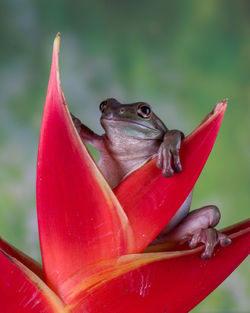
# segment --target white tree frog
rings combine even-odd
[[[111,98],[101,102],[100,106],[101,116],[100,121],[105,133],[101,136],[96,134],[82,123],[79,119],[71,115],[75,126],[83,142],[89,143],[100,151],[100,158],[98,162],[99,167],[109,184],[113,188],[134,171],[139,168],[154,157],[158,156],[157,167],[161,168],[163,176],[169,179],[175,173],[181,172],[182,168],[179,155],[179,151],[184,134],[178,130],[168,130],[164,124],[153,112],[150,105],[144,102],[138,102],[130,104],[122,104],[113,98]],[[192,191],[169,223],[163,230],[154,240],[151,244],[167,242],[188,242],[191,248],[195,247],[200,243],[204,243],[205,247],[204,251],[201,256],[204,260],[211,257],[215,246],[218,242],[221,246],[228,246],[231,242],[230,238],[219,232],[214,228],[218,223],[220,219],[220,211],[216,206],[210,205],[200,208],[189,213],[192,197]]]

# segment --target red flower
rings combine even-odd
[[[232,240],[232,245],[223,248],[216,247],[213,258],[205,261],[200,258],[202,246],[192,250],[185,246],[167,247],[166,245],[156,246],[154,252],[142,252],[173,216],[187,196],[197,180],[215,141],[226,106],[226,101],[220,102],[195,131],[185,139],[181,152],[183,172],[169,179],[163,178],[160,171],[153,160],[131,175],[112,191],[81,141],[73,125],[60,84],[58,63],[60,36],[55,39],[50,79],[43,117],[39,147],[37,173],[37,203],[39,227],[43,264],[43,270],[37,263],[3,241],[0,241],[1,252],[0,257],[0,305],[3,312],[90,312],[119,313],[132,312],[137,313],[188,312],[220,284],[249,254],[250,246],[250,220],[246,221],[224,230]]]

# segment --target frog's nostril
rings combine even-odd
[[[106,118],[111,119],[113,118],[113,112],[109,111],[111,110],[106,110],[106,111],[102,113],[102,116]]]

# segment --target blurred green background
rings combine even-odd
[[[2,237],[39,260],[40,259],[35,206],[35,181],[36,159],[40,125],[49,75],[53,38],[59,30],[62,34],[61,57],[60,61],[62,86],[71,111],[95,131],[100,132],[98,105],[106,97],[114,97],[125,103],[143,100],[150,103],[169,128],[178,128],[189,134],[212,108],[217,101],[229,97],[229,105],[217,141],[205,168],[196,186],[192,208],[208,204],[218,204],[222,213],[221,227],[234,223],[249,217],[249,205],[250,175],[249,168],[250,150],[249,146],[250,116],[250,1],[246,0],[136,1],[109,0],[103,1],[90,0],[84,1],[50,0],[1,0],[0,5],[0,233]],[[212,294],[191,312],[249,312],[250,304],[249,291],[250,263],[248,259]]]

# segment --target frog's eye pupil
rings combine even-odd
[[[150,116],[151,112],[151,108],[147,105],[141,105],[140,107],[139,105],[137,112],[140,117],[147,118]]]
[[[149,107],[145,106],[143,106],[142,105],[141,110],[145,115],[149,115],[150,114],[150,110]]]
[[[101,102],[99,107],[101,112],[105,112],[104,111],[106,107],[107,106],[106,101],[103,101]]]

